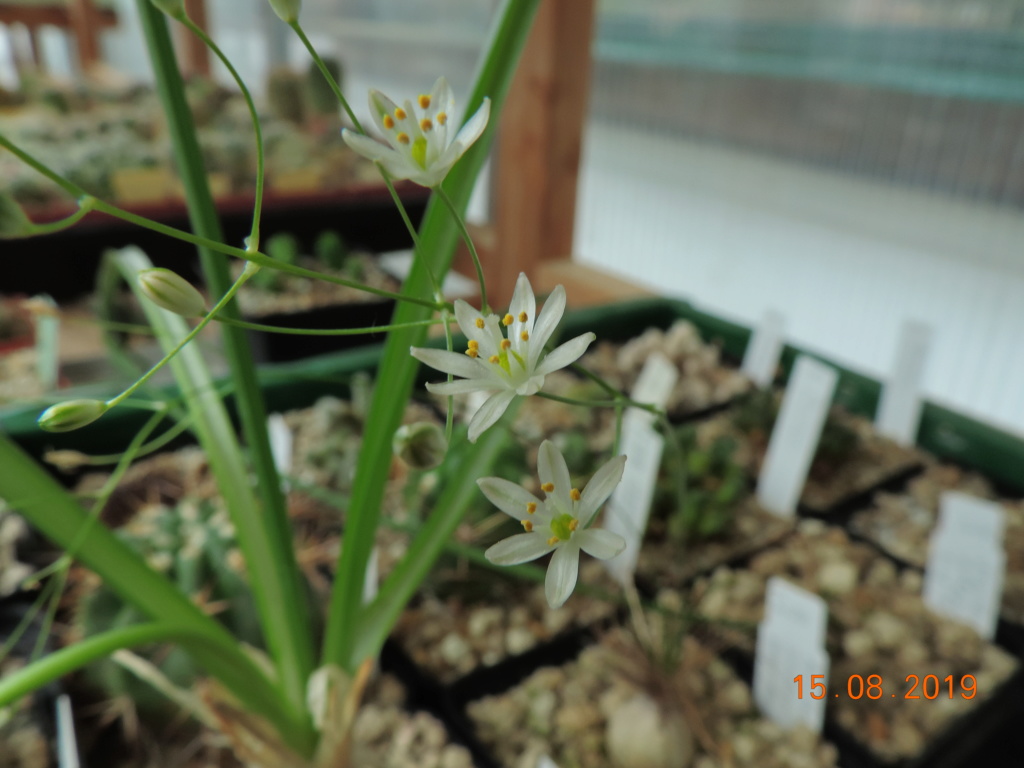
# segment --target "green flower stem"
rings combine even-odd
[[[615,398],[625,397],[625,394],[606,381],[601,377],[577,362],[570,364],[571,369],[597,384],[606,392]]]
[[[634,407],[645,411],[660,417],[664,414],[660,409],[651,404],[634,401],[624,396],[611,400],[600,401],[596,400],[584,400],[556,395],[549,393],[541,392],[536,392],[536,396],[567,404],[591,407],[606,407],[619,408],[623,406]]]
[[[357,666],[361,660],[377,654],[402,610],[423,581],[440,553],[453,537],[455,530],[471,502],[479,498],[475,479],[488,474],[508,436],[503,429],[491,429],[481,437],[471,458],[462,468],[465,480],[447,485],[407,552],[382,585],[377,596],[359,618],[356,641],[350,651],[351,657],[343,661],[346,667]]]
[[[197,246],[201,248],[242,259],[258,265],[291,274],[349,287],[359,291],[439,310],[448,304],[418,298],[373,287],[340,277],[280,262],[258,251],[251,251],[221,243],[218,239],[206,237],[165,225],[122,209],[99,199],[92,198],[92,209],[136,225]],[[10,151],[28,165],[61,187],[71,195],[82,200],[91,196],[80,187],[65,179],[0,134],[0,146]]]
[[[264,635],[277,672],[281,705],[289,719],[275,723],[284,739],[304,757],[312,756],[317,737],[306,704],[306,684],[313,670],[314,652],[311,617],[295,556],[290,522],[268,436],[266,411],[252,353],[244,330],[225,326],[221,330],[235,394],[235,402],[258,491],[258,502],[250,484],[250,477],[235,431],[222,402],[213,392],[209,372],[195,347],[185,349],[175,360],[179,382],[202,385],[188,405],[195,419],[194,423],[238,531]],[[136,0],[154,75],[185,191],[192,228],[199,236],[215,242],[223,239],[180,73],[164,16],[147,0]],[[198,250],[208,289],[216,296],[227,293],[232,282],[227,263],[208,248]],[[176,334],[183,324],[177,317],[164,317],[164,327]],[[238,319],[237,302],[227,302],[224,316]],[[153,307],[147,307],[151,318],[163,316]],[[246,706],[255,707],[258,702],[246,700]]]
[[[366,435],[360,451],[347,519],[345,544],[342,548],[328,613],[322,659],[326,663],[337,663],[353,673],[361,660],[356,641],[364,650],[373,646],[358,629],[362,610],[362,592],[368,558],[373,548],[391,456],[392,435],[400,423],[412,389],[418,364],[409,353],[410,347],[422,345],[426,335],[424,328],[391,331],[383,352],[367,421],[375,426]],[[488,52],[477,74],[466,112],[472,115],[488,95],[492,100],[492,124],[449,173],[445,186],[457,210],[467,206],[474,182],[486,158],[515,67],[540,0],[504,0],[497,23],[484,50]],[[426,261],[442,280],[451,264],[458,233],[449,213],[433,195],[421,225],[419,247],[403,292],[410,296],[423,295],[430,283]],[[426,318],[426,310],[407,302],[398,305],[393,320],[397,324]],[[476,478],[465,477],[467,485]]]
[[[407,323],[358,328],[326,329],[306,329],[267,325],[240,320],[217,317],[217,321],[234,326],[251,330],[289,335],[327,336],[342,336],[386,332],[391,330],[432,326],[444,322],[443,320],[426,320]]]
[[[464,220],[458,209],[440,185],[439,185],[433,189],[449,210],[459,229],[460,233],[470,252],[477,275],[481,296],[481,310],[483,314],[488,314],[490,310],[487,298],[486,288],[482,265],[474,243],[469,233]]]
[[[110,409],[123,402],[148,381],[188,344],[230,303],[237,292],[258,270],[247,267],[219,301],[202,319],[199,323],[153,366],[130,386],[118,395],[105,402]]]
[[[31,229],[22,237],[30,237],[54,233],[72,227],[88,214],[94,207],[96,199],[88,195],[78,198],[78,210],[66,218],[51,222],[43,223],[31,223]]]
[[[255,134],[257,168],[254,195],[254,205],[251,230],[247,245],[252,251],[258,251],[260,239],[259,233],[264,190],[265,168],[264,147],[261,125],[256,107],[249,90],[234,66],[212,39],[187,16],[180,20],[186,26],[211,50],[228,70],[245,99],[250,115]]]
[[[263,672],[245,656],[234,640],[220,624],[206,615],[167,580],[147,566],[141,558],[104,526],[93,524],[92,518],[83,511],[77,501],[54,480],[30,457],[0,432],[0,464],[4,469],[0,483],[4,497],[11,506],[18,509],[34,527],[66,551],[75,548],[77,558],[97,574],[126,602],[134,606],[155,621],[172,625],[223,646],[225,653],[212,653],[205,647],[197,647],[194,655],[203,666],[257,711],[276,722],[289,722],[276,699],[265,694],[269,685]],[[235,658],[231,663],[225,664],[228,647]],[[0,690],[5,690],[13,676],[0,682]],[[17,675],[33,674],[31,665]],[[78,541],[84,527],[88,532]]]
[[[5,706],[61,677],[120,650],[160,642],[177,642],[198,656],[215,659],[220,667],[230,669],[234,678],[247,680],[252,697],[271,706],[275,701],[275,692],[267,679],[245,655],[239,652],[237,644],[229,637],[215,635],[187,626],[165,622],[155,622],[114,629],[82,640],[53,653],[17,671],[5,676],[0,682],[0,706]]]
[[[297,20],[288,23],[301,41],[316,64],[354,125],[360,133],[366,133],[330,71],[311,43]]]
[[[300,26],[299,21],[295,20],[289,24],[298,36],[357,130],[360,134],[367,135],[365,130],[344,95],[338,83]],[[400,214],[413,243],[414,252],[419,251],[419,244],[418,235],[409,215],[395,188],[390,175],[380,162],[375,164]],[[429,265],[425,265],[433,288],[433,293],[440,301],[442,297],[441,285]]]

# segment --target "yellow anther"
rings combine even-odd
[[[425,118],[420,121],[420,127],[423,132],[429,132],[433,128],[433,124],[430,120]]]
[[[395,122],[391,115],[384,115],[382,121],[385,128],[390,130],[395,126]]]
[[[399,120],[404,120],[407,118],[407,114],[404,109],[400,107],[396,107],[394,111],[394,116]]]
[[[469,340],[467,345],[469,349],[478,349],[480,343],[476,340]]]
[[[521,311],[518,317],[519,322],[523,322],[523,323],[527,322],[528,318],[528,314],[524,311]]]
[[[431,101],[431,97],[426,94],[421,94],[418,98],[418,103],[421,109],[426,109],[430,107]]]
[[[510,314],[506,314],[502,320],[503,325],[510,326],[514,321],[514,317]]]
[[[478,357],[479,353],[478,349],[474,348],[470,348],[466,350],[465,354],[470,357],[474,359]]]
[[[523,519],[521,523],[526,532],[533,532],[533,525],[532,521],[528,519]]]
[[[511,346],[511,342],[507,339],[502,339],[500,346],[503,351],[507,351]]]
[[[485,327],[485,323],[483,319],[479,317],[475,320],[475,324],[478,329],[482,329]]]
[[[574,487],[570,492],[570,498],[574,501],[579,501],[581,497],[580,491]]]
[[[410,138],[407,133],[403,132],[399,132],[396,137],[400,144],[410,144]]]
[[[447,116],[445,112],[441,112],[436,115],[436,119],[438,123],[443,126],[447,123]]]
[[[553,536],[547,540],[547,545],[549,546],[553,546],[557,544],[559,540],[558,536]]]
[[[568,525],[570,531],[576,531],[579,524],[579,519],[573,518]]]
[[[529,334],[527,331],[523,331],[522,333],[521,331],[520,337],[522,341],[528,341],[529,339]]]
[[[532,515],[536,512],[537,506],[536,502],[529,502],[527,505],[527,513]]]
[[[500,363],[500,359],[498,355],[491,355],[488,361],[493,364],[498,364]]]
[[[546,493],[552,493],[554,490],[554,484],[549,482],[541,485],[541,489]]]

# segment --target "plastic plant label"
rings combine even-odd
[[[921,387],[933,332],[929,325],[916,321],[906,321],[902,325],[890,374],[883,388],[876,418],[876,427],[881,434],[903,445],[915,444],[922,408]]]
[[[557,764],[547,755],[543,755],[538,758],[536,765],[536,768],[558,768]]]
[[[797,360],[770,439],[757,487],[757,500],[763,508],[781,517],[788,517],[795,514],[798,501],[807,477],[835,391],[838,375],[834,369],[809,357],[801,357]]]
[[[617,581],[625,585],[633,578],[640,553],[640,547],[647,524],[663,450],[663,438],[652,424],[653,414],[631,407],[623,415],[622,434],[620,452],[626,455],[627,459],[622,479],[605,507],[604,528],[620,535],[626,540],[626,548],[621,554],[603,563]],[[631,395],[633,400],[654,405],[663,408],[678,379],[678,371],[666,357],[655,352],[647,359]]]
[[[964,537],[978,538],[1001,546],[1005,522],[1005,513],[1001,504],[957,491],[946,491],[941,494],[939,508],[939,517],[937,529],[944,537],[954,541]]]
[[[783,337],[785,325],[784,315],[775,310],[767,310],[760,323],[755,329],[746,349],[740,370],[759,387],[767,387],[773,382],[783,347]]]
[[[995,634],[1005,576],[1006,559],[1002,539],[1005,517],[1003,510],[998,504],[957,492],[946,492],[940,500],[940,520],[931,538],[923,590],[924,603],[935,612],[963,622],[975,628],[982,637],[991,640]]]
[[[768,583],[764,619],[758,629],[754,666],[754,698],[762,714],[786,729],[802,725],[820,733],[824,719],[825,696],[815,697],[811,684],[817,681],[827,685],[830,659],[823,647],[827,608],[820,597],[793,585],[778,577],[773,577]],[[805,686],[799,687],[793,680],[802,675]]]
[[[268,415],[267,424],[271,452],[275,466],[281,475],[286,475],[291,472],[292,462],[293,435],[282,414],[277,413]],[[288,488],[287,479],[282,478],[282,487],[286,492]]]
[[[35,327],[37,359],[37,374],[43,390],[48,392],[57,388],[59,373],[60,343],[60,316],[57,304],[52,298],[46,295],[33,296],[33,301],[37,301],[50,308],[52,312],[40,312],[35,314]]]

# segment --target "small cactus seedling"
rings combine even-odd
[[[118,535],[153,567],[175,582],[184,593],[222,621],[234,636],[245,642],[259,644],[260,634],[253,599],[242,570],[242,560],[237,549],[234,528],[225,511],[213,501],[183,500],[173,507],[156,504],[142,508],[130,522],[118,531]],[[76,627],[86,637],[113,628],[139,623],[148,619],[140,611],[127,605],[105,585],[99,583],[79,601]],[[110,659],[91,665],[86,675],[110,698],[129,696],[143,712],[158,712],[167,702],[162,695]],[[166,652],[162,649],[143,654],[174,684],[187,688],[199,672],[188,656],[178,647]]]
[[[295,236],[289,233],[279,233],[267,238],[264,248],[267,255],[276,260],[288,264],[296,264],[299,258],[299,244]],[[285,289],[287,274],[275,269],[266,268],[261,270],[251,278],[250,283],[264,290],[271,291],[281,291]]]
[[[659,488],[659,497],[663,504],[668,503],[672,509],[667,516],[666,533],[673,541],[691,541],[695,539],[707,539],[727,532],[733,523],[735,507],[749,493],[743,468],[734,458],[737,444],[731,437],[719,436],[706,449],[698,445],[696,431],[691,427],[683,427],[678,432],[679,441],[685,456],[686,467],[685,488],[680,502],[677,492],[679,481],[673,474],[672,463],[663,463]]]

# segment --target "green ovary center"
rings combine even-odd
[[[567,541],[571,538],[572,532],[576,529],[578,522],[573,516],[567,513],[563,513],[552,519],[550,526],[552,533],[560,540]]]
[[[411,158],[422,168],[426,168],[427,140],[421,136],[414,141],[411,147]]]

